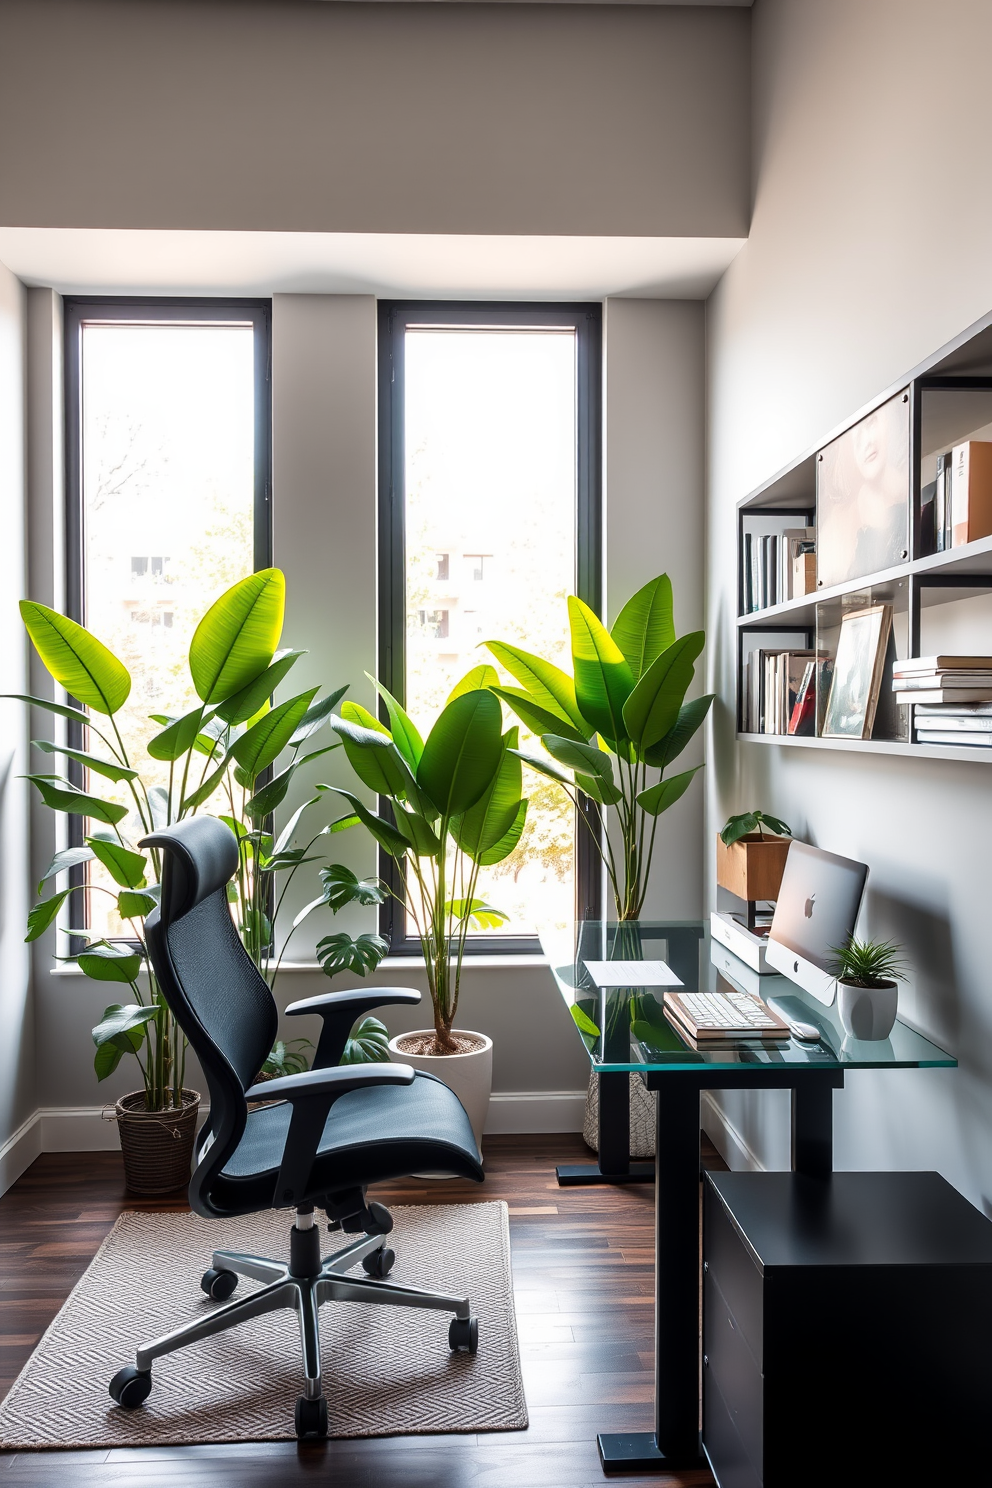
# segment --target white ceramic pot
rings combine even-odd
[[[482,1150],[482,1136],[488,1111],[492,1080],[492,1040],[484,1035],[472,1032],[471,1037],[482,1041],[482,1047],[461,1054],[443,1055],[409,1054],[397,1047],[400,1040],[410,1037],[433,1037],[433,1029],[398,1035],[389,1041],[390,1056],[393,1061],[410,1065],[416,1070],[436,1076],[456,1094],[464,1107],[471,1123],[480,1154]],[[468,1034],[470,1030],[454,1030],[454,1032]]]
[[[875,987],[861,986],[839,979],[837,985],[838,1011],[844,1028],[848,1034],[857,1039],[867,1041],[878,1041],[887,1039],[893,1027],[897,1012],[898,987],[894,980]]]

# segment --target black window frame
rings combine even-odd
[[[253,561],[255,571],[272,566],[272,514],[271,299],[230,297],[64,296],[63,303],[65,594],[66,615],[81,624],[85,623],[85,541],[82,478],[82,333],[85,324],[181,325],[202,323],[251,325],[254,333],[254,460]],[[90,925],[86,865],[70,869],[70,923],[80,927]],[[68,846],[82,846],[84,817],[68,816]],[[82,726],[70,720],[67,726],[69,747],[85,749]],[[83,787],[83,766],[70,759],[66,773],[73,784]],[[80,937],[71,937],[70,952],[76,954],[84,944]],[[78,700],[69,698],[70,705],[80,707]]]
[[[603,589],[602,410],[602,303],[419,301],[379,301],[378,319],[378,677],[400,702],[405,702],[405,444],[404,440],[405,334],[408,327],[547,328],[574,330],[576,338],[576,542],[575,593],[599,613]],[[602,865],[588,832],[576,820],[576,918],[598,918],[602,903]],[[408,931],[404,909],[390,896],[379,910],[379,929],[394,956],[421,956],[420,940]],[[466,944],[466,956],[540,954],[538,937],[472,935]],[[379,873],[395,893],[400,887],[395,860],[379,849]],[[589,801],[580,808],[597,836],[602,832],[601,813]],[[388,803],[380,797],[379,810],[388,816]],[[384,706],[379,707],[383,721],[388,721]]]

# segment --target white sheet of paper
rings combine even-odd
[[[671,970],[665,962],[660,960],[628,961],[587,961],[583,963],[596,986],[601,989],[635,987],[680,987],[684,984]]]

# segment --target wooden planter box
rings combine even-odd
[[[791,842],[790,838],[761,836],[757,834],[749,834],[728,847],[717,836],[717,883],[744,901],[772,901],[777,899]]]

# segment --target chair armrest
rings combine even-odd
[[[320,1070],[339,1065],[352,1027],[357,1018],[377,1007],[393,1005],[418,1005],[421,1000],[421,993],[413,989],[389,987],[374,988],[370,987],[330,992],[289,1004],[285,1011],[290,1016],[312,1014],[322,1016],[323,1026],[313,1063],[314,1070]]]
[[[292,1115],[276,1184],[274,1202],[275,1207],[297,1206],[305,1202],[307,1185],[329,1110],[337,1099],[357,1089],[379,1086],[411,1085],[415,1077],[415,1071],[407,1065],[379,1063],[309,1071],[253,1085],[246,1093],[246,1100],[286,1100],[292,1104]]]

